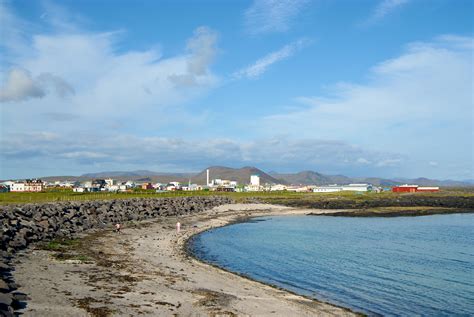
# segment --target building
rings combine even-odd
[[[150,183],[144,183],[142,184],[141,185],[141,189],[145,190],[154,189],[153,185]]]
[[[0,184],[1,185],[2,185],[8,188],[8,190],[11,190],[12,186],[16,183],[13,181],[5,181],[1,183]]]
[[[271,191],[283,191],[287,190],[287,186],[285,185],[279,184],[275,184],[277,185],[272,185],[270,188]]]
[[[10,191],[15,192],[40,192],[44,189],[44,185],[42,181],[38,179],[28,179],[22,182],[16,182],[10,187]]]
[[[417,190],[417,192],[439,192],[439,187],[418,187]]]
[[[418,188],[418,185],[412,185],[406,184],[404,185],[396,186],[392,188],[392,192],[417,192]]]
[[[258,186],[256,187],[260,186],[260,176],[258,175],[251,175],[250,178],[250,185],[253,186]]]
[[[372,189],[372,185],[368,184],[351,184],[347,185],[343,185],[342,187],[342,191],[351,191],[364,192],[371,191]]]
[[[18,182],[14,183],[10,188],[10,191],[13,192],[25,192],[25,184],[22,182]]]
[[[316,193],[323,193],[338,192],[343,190],[342,186],[333,185],[329,185],[327,186],[318,186],[314,188],[313,187],[313,192]]]

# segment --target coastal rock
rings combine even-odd
[[[11,306],[12,302],[13,302],[13,298],[12,294],[6,293],[0,293],[0,307],[3,306]]]
[[[0,206],[0,297],[0,316],[14,316],[14,310],[22,306],[21,302],[27,300],[26,294],[17,292],[9,293],[17,289],[11,274],[10,259],[9,255],[27,247],[31,243],[60,237],[67,238],[72,238],[79,233],[91,228],[105,228],[117,223],[123,223],[129,221],[137,221],[159,217],[172,216],[201,212],[216,206],[233,202],[230,198],[216,196],[206,197],[150,198],[136,198],[124,200],[100,201],[66,202],[45,203],[17,205]]]
[[[0,293],[6,293],[10,291],[10,288],[6,282],[2,280],[0,280]]]

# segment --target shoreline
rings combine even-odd
[[[198,262],[237,276],[244,279],[264,285],[276,289],[274,290],[283,291],[289,293],[293,295],[305,298],[312,301],[325,304],[336,307],[355,315],[356,316],[367,316],[362,312],[355,311],[350,308],[338,305],[324,300],[301,294],[279,286],[277,285],[261,281],[254,279],[242,273],[235,272],[227,269],[218,265],[199,258],[190,250],[189,244],[194,237],[209,230],[211,230],[215,228],[219,228],[232,225],[242,222],[246,220],[238,221],[232,221],[220,227],[216,227],[207,229],[190,236],[182,247],[187,256]],[[249,216],[247,219],[269,216],[272,215],[256,215],[254,216]],[[289,216],[287,215],[274,215],[277,216]]]
[[[263,204],[232,204],[216,207],[200,214],[179,217],[183,231],[178,235],[173,227],[178,217],[161,218],[124,226],[122,234],[117,234],[110,230],[91,232],[83,238],[83,246],[76,251],[84,253],[91,260],[84,262],[72,260],[60,261],[52,257],[53,252],[37,249],[22,253],[15,261],[15,278],[20,286],[19,290],[28,294],[27,308],[20,311],[25,316],[123,316],[128,315],[159,316],[278,316],[282,315],[293,316],[348,316],[361,315],[348,309],[307,297],[227,271],[196,259],[186,252],[187,241],[200,232],[252,217],[276,215],[305,215],[314,210],[301,209]],[[322,213],[333,212],[321,210]]]
[[[469,213],[474,213],[474,209],[456,208],[446,208],[440,207],[436,208],[430,207],[429,208],[425,207],[379,207],[381,208],[358,209],[348,210],[342,211],[338,211],[331,213],[326,214],[316,213],[311,212],[307,215],[318,216],[325,215],[323,216],[342,217],[391,217],[389,218],[398,217],[418,217],[436,215],[462,214]]]

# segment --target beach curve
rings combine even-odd
[[[176,217],[163,218],[125,225],[122,234],[117,234],[110,230],[93,232],[84,237],[87,247],[86,253],[90,261],[60,261],[52,257],[52,252],[38,249],[23,254],[17,259],[15,277],[22,291],[30,295],[27,307],[22,311],[25,316],[128,316],[132,315],[153,316],[347,316],[355,315],[350,310],[302,296],[239,276],[195,259],[186,252],[186,243],[192,236],[209,229],[226,225],[239,220],[243,217],[308,214],[309,210],[263,204],[231,204],[217,207],[202,213],[178,218],[182,225],[182,230],[178,235],[175,231]]]

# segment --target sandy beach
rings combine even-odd
[[[338,211],[296,209],[285,207],[260,204],[232,204],[218,207],[200,214],[179,218],[183,228],[179,234],[175,230],[176,217],[172,217],[125,225],[121,234],[115,233],[112,229],[92,232],[82,238],[87,247],[88,261],[71,260],[62,261],[54,258],[52,252],[39,249],[29,250],[16,259],[15,279],[19,285],[19,290],[29,295],[27,306],[22,312],[26,316],[320,316],[343,316],[354,315],[351,311],[301,296],[238,276],[194,259],[187,254],[184,245],[190,237],[209,228],[222,226],[245,217],[272,215],[289,215],[333,212]]]

